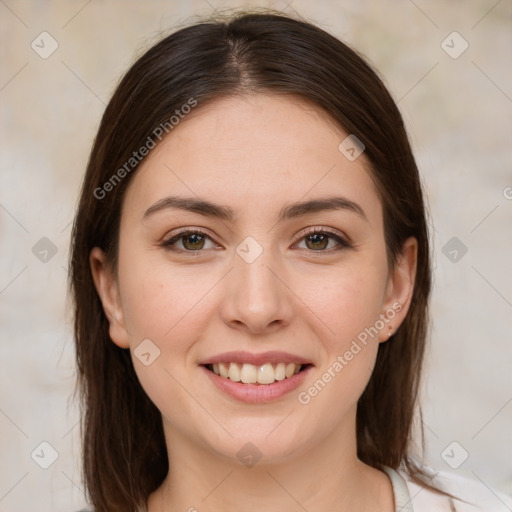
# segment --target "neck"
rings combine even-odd
[[[177,510],[192,512],[233,512],[241,510],[252,512],[279,512],[286,510],[316,512],[328,510],[343,512],[378,510],[382,512],[394,511],[392,487],[387,475],[357,460],[355,437],[336,433],[323,439],[321,443],[303,451],[299,455],[287,457],[284,461],[268,463],[259,462],[248,468],[238,461],[225,458],[207,449],[200,448],[188,438],[173,430],[167,425],[165,429],[170,463],[169,472],[161,487],[151,495],[148,504],[148,512],[169,512]]]

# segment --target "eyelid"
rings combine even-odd
[[[323,226],[309,226],[302,229],[298,234],[292,246],[303,240],[306,236],[318,233],[326,234],[332,238],[337,242],[338,247],[327,250],[322,250],[316,251],[312,250],[307,252],[316,253],[329,253],[343,249],[352,248],[353,244],[350,238],[342,232]],[[220,245],[212,235],[205,228],[191,227],[181,228],[174,232],[170,236],[165,238],[161,245],[165,247],[169,247],[178,241],[181,235],[188,234],[197,234],[209,239],[216,244]],[[177,252],[193,254],[197,254],[205,251],[204,249],[194,250],[186,250],[173,248],[172,251]]]
[[[163,240],[161,244],[165,247],[177,242],[182,235],[189,234],[197,234],[209,239],[217,245],[221,245],[216,240],[214,236],[210,234],[206,228],[202,228],[190,226],[191,227],[180,228],[176,231],[171,232],[171,234],[166,235]],[[197,252],[204,252],[204,250],[192,251],[193,250],[186,251],[178,249],[175,249],[176,252],[186,252],[190,253]]]
[[[350,237],[349,237],[344,233],[325,226],[312,225],[314,226],[307,226],[300,230],[294,243],[309,234],[319,232],[338,236],[342,238],[351,243]],[[188,233],[196,233],[206,235],[215,241],[215,237],[205,228],[201,227],[187,226],[189,227],[179,228],[167,238],[166,234],[167,241],[176,237],[181,234]]]
[[[166,234],[164,238],[168,240],[172,239],[182,234],[195,233],[199,234],[206,235],[214,240],[214,236],[205,228],[201,227],[187,226],[188,227],[179,228],[178,229]]]
[[[351,247],[353,244],[352,240],[347,235],[340,231],[324,226],[310,226],[305,228],[304,228],[298,233],[296,241],[293,243],[295,244],[300,241],[306,236],[317,233],[321,233],[329,235],[335,239],[339,239],[339,244],[343,247]],[[320,252],[330,252],[328,251],[317,251]]]

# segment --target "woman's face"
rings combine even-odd
[[[328,121],[318,108],[293,97],[254,95],[218,100],[181,122],[140,166],[127,189],[122,209],[117,276],[112,275],[99,248],[91,252],[92,271],[110,323],[110,336],[117,345],[131,350],[135,369],[143,388],[162,414],[168,444],[179,443],[244,463],[250,458],[276,462],[288,459],[336,438],[355,456],[355,407],[372,373],[379,343],[386,341],[405,316],[414,278],[416,253],[414,239],[405,243],[402,257],[391,272],[386,257],[382,209],[378,193],[364,165],[364,156],[338,147],[348,135]],[[201,234],[184,234],[191,229]]]

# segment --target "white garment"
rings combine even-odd
[[[455,474],[439,471],[430,484],[436,487],[448,492],[458,499],[452,499],[446,496],[438,494],[411,481],[402,473],[398,473],[390,468],[383,469],[391,477],[395,499],[395,512],[512,512],[512,497],[488,487],[482,482],[465,478]]]

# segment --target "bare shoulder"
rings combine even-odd
[[[431,483],[436,487],[451,494],[458,499],[452,499],[429,490],[409,480],[403,475],[409,490],[414,511],[421,512],[435,510],[441,512],[510,512],[512,508],[512,497],[477,480],[464,477],[454,473],[439,471]]]

